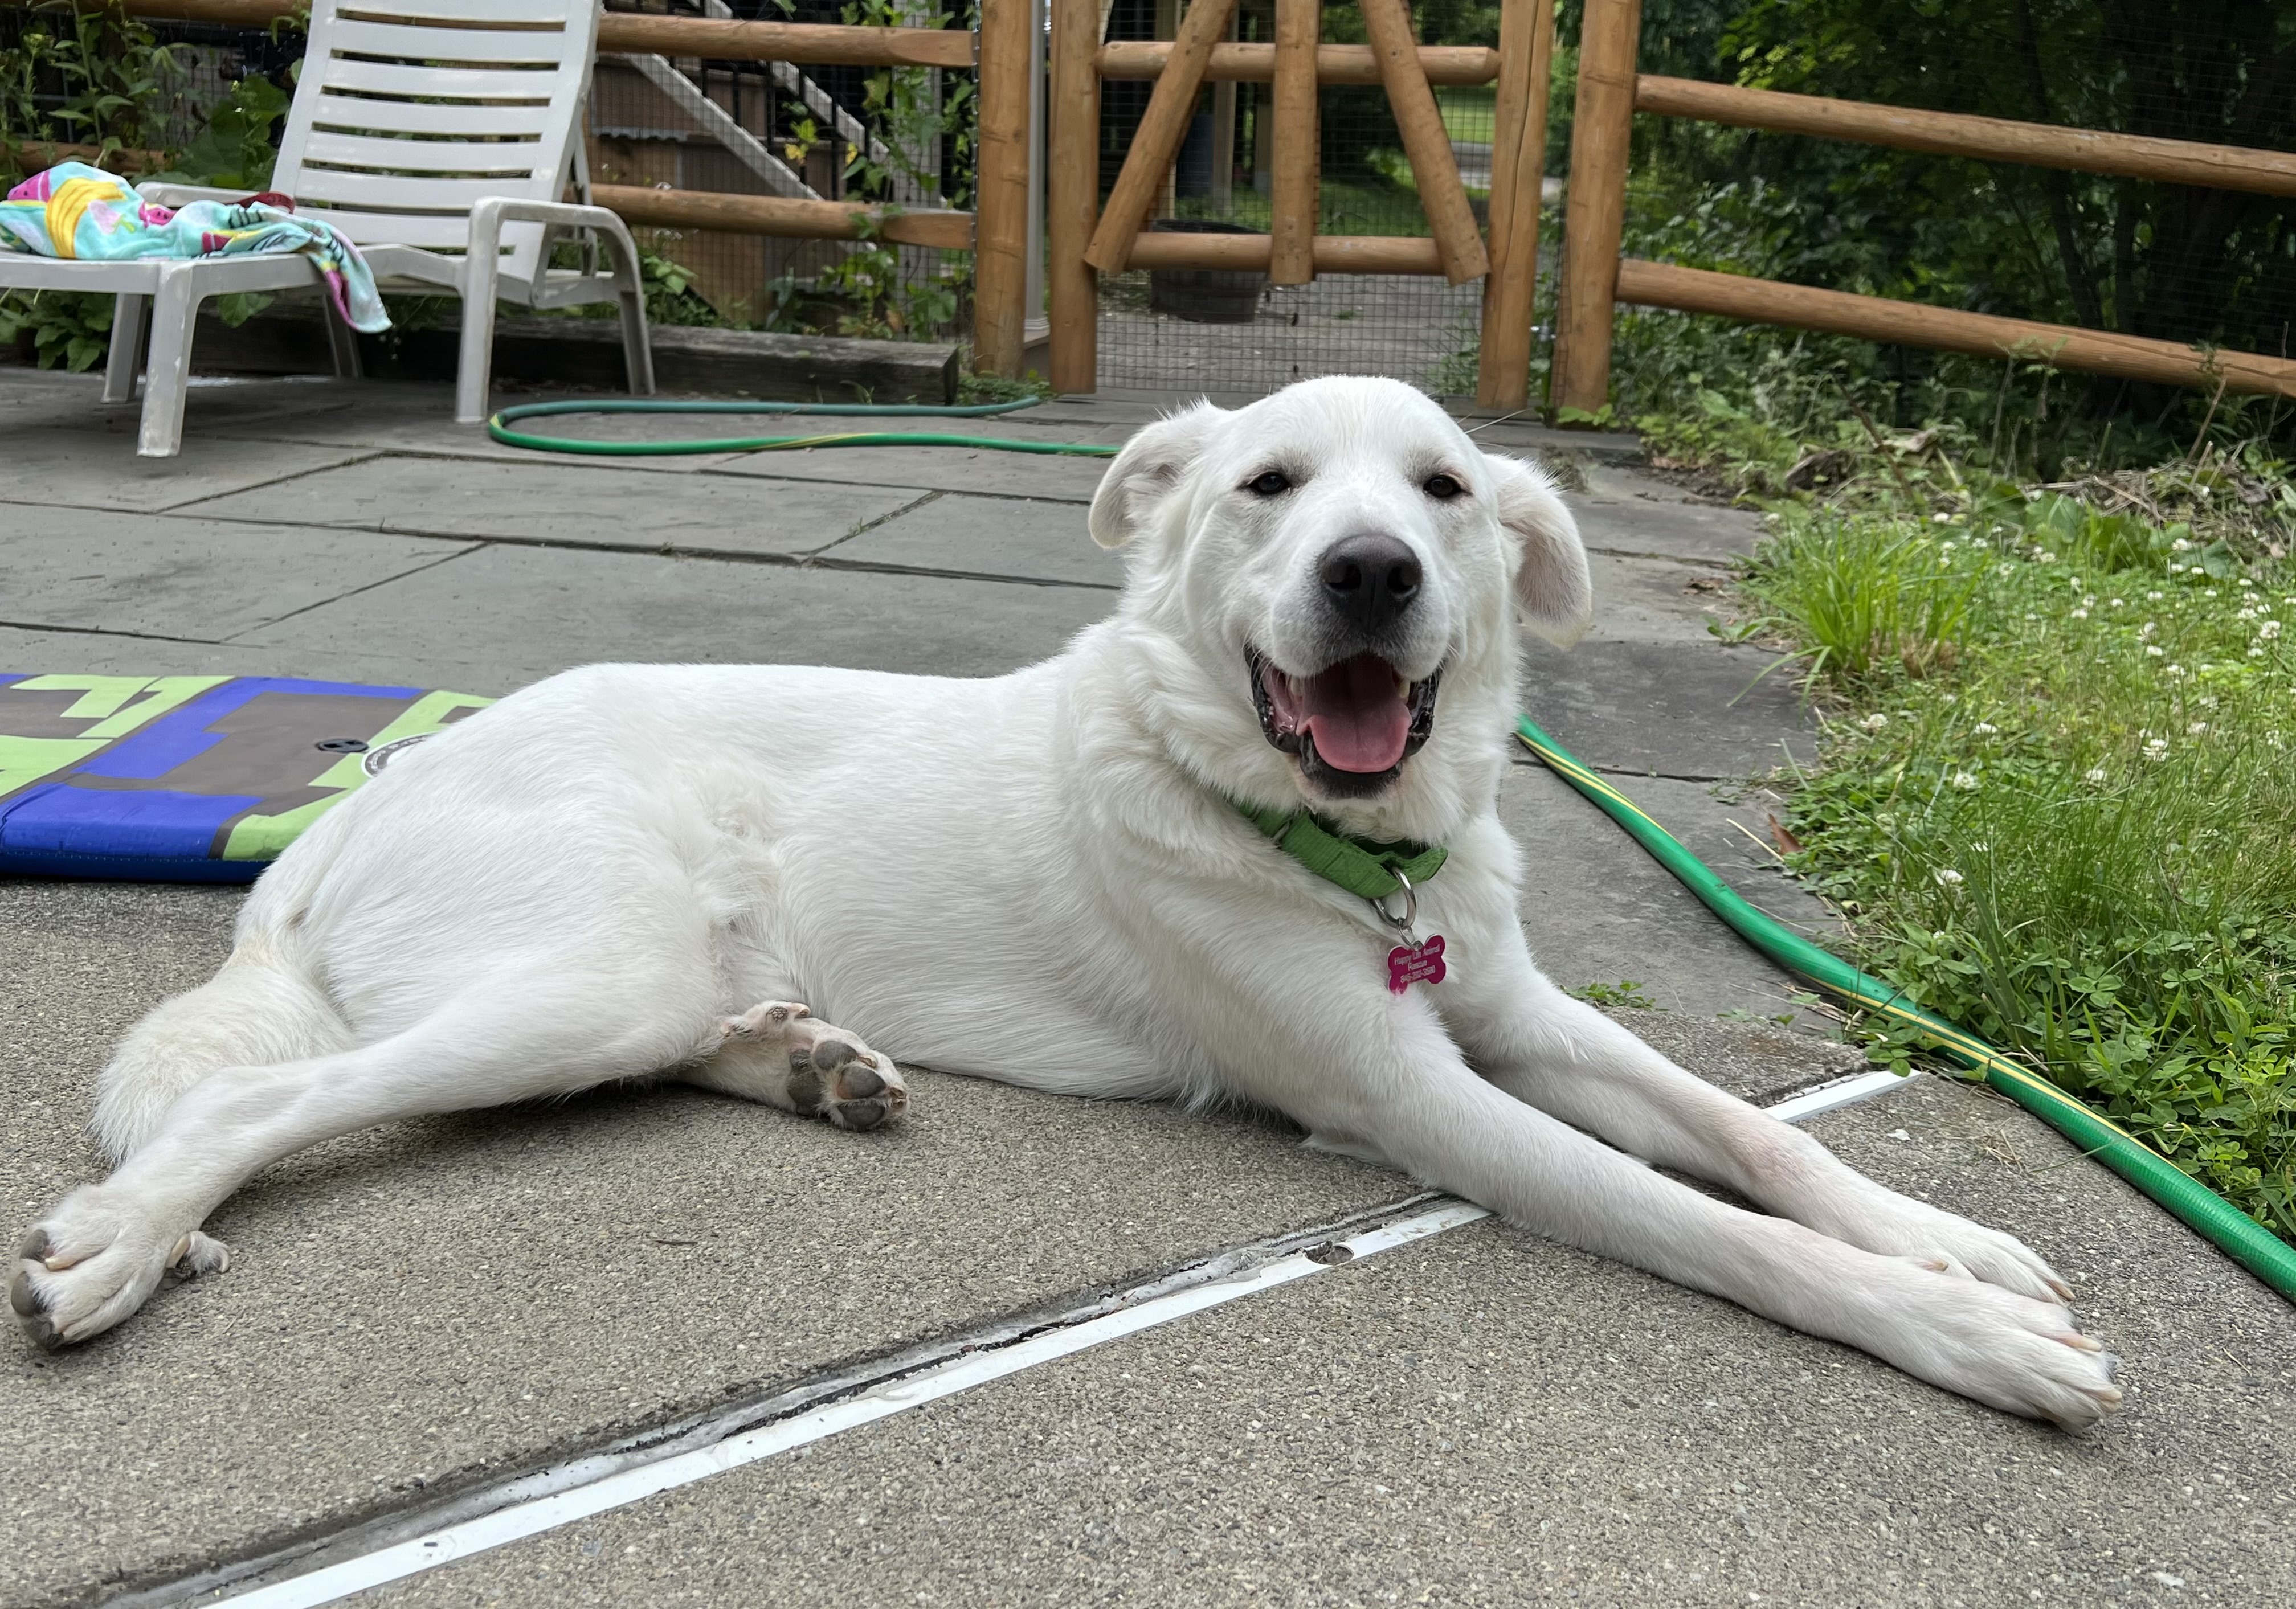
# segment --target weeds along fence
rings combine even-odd
[[[701,0],[680,11],[622,9],[623,4],[665,5],[672,0],[620,0],[601,20],[592,121],[590,197],[642,231],[706,232],[706,237],[826,242],[876,241],[931,253],[970,252],[970,319],[976,370],[1013,377],[1021,372],[1027,307],[1033,0],[973,0],[977,28],[798,21],[737,16],[725,0]],[[235,43],[241,52],[299,53],[293,0],[78,0],[78,10],[193,27],[193,42]],[[922,116],[931,136],[897,152],[895,132],[869,127],[853,110],[871,102],[857,75],[882,72],[963,79],[971,133],[954,154],[942,136],[951,119]],[[477,30],[515,14],[498,3],[474,9],[466,0],[389,0],[373,7],[381,20]],[[740,173],[740,191],[683,188],[685,135],[701,136],[719,173]],[[35,17],[61,16],[68,26],[74,8],[6,0],[19,41]],[[611,121],[642,86],[653,98],[642,132]],[[928,204],[955,175],[961,157],[969,209]],[[927,21],[941,15],[929,3],[851,8]],[[847,198],[845,177],[857,167],[870,173],[883,199]],[[185,133],[158,118],[139,125],[151,143],[180,142]],[[78,143],[45,150],[51,158],[79,153]],[[671,150],[668,162],[642,150],[648,143]],[[834,259],[824,253],[797,265],[817,269]],[[150,152],[127,151],[122,165],[136,167]],[[853,76],[833,94],[820,79]]]
[[[1642,0],[1584,0],[1550,402],[1557,409],[1595,414],[1609,399],[1615,306],[1622,302],[1991,358],[2010,358],[2132,380],[2296,398],[2296,362],[2279,356],[2156,339],[2111,330],[2011,318],[1620,256],[1635,113],[1946,156],[2266,197],[2296,197],[2296,153],[1874,103],[1640,73]],[[2027,19],[2026,35],[1997,40],[2004,53],[2030,52],[2030,82],[2042,84],[2045,67]],[[2126,79],[2145,71],[2144,64],[2114,59],[2104,76]],[[2056,232],[2072,256],[2070,209],[2059,203]],[[2174,45],[2180,23],[2165,20],[2161,49]],[[2006,30],[2007,20],[1977,19],[1973,26]]]

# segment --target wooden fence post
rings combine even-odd
[[[1051,72],[1047,183],[1048,286],[1050,300],[1050,381],[1057,392],[1081,393],[1096,389],[1097,274],[1083,257],[1097,221],[1101,83],[1097,62],[1101,23],[1098,0],[1052,0]]]
[[[1018,378],[1022,362],[1026,307],[1029,191],[1031,7],[1029,0],[981,0],[980,30],[978,37],[979,127],[976,191],[974,369],[979,372]]]
[[[1269,279],[1275,285],[1304,285],[1313,280],[1312,245],[1318,224],[1318,184],[1320,143],[1316,52],[1322,28],[1321,0],[1275,0],[1275,63],[1272,105],[1262,104],[1272,127],[1271,223],[1272,247]]]
[[[1542,202],[1554,0],[1503,0],[1489,210],[1490,272],[1485,282],[1476,400],[1483,407],[1519,411],[1529,404],[1529,375]]]
[[[1564,235],[1564,257],[1551,395],[1553,406],[1597,412],[1608,400],[1615,290],[1620,252],[1640,26],[1640,0],[1587,0],[1581,42]]]

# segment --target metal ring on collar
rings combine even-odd
[[[1375,898],[1368,902],[1382,921],[1399,931],[1409,932],[1415,925],[1416,905],[1415,893],[1410,881],[1400,870],[1390,869],[1398,884],[1406,903],[1405,911],[1400,919],[1390,914],[1382,899]]]

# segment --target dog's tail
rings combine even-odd
[[[92,1128],[107,1157],[116,1165],[137,1151],[155,1135],[168,1109],[192,1087],[222,1067],[274,1065],[350,1049],[351,1033],[301,952],[290,911],[300,912],[302,890],[268,885],[284,870],[294,883],[293,869],[283,866],[267,872],[242,916],[234,950],[212,980],[152,1009],[124,1036],[101,1076]]]

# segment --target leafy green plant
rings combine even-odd
[[[1635,980],[1623,980],[1616,984],[1595,983],[1570,992],[1578,998],[1598,1007],[1649,1009],[1658,1009],[1658,1003],[1644,993],[1641,984]]]
[[[1745,579],[1767,625],[1802,650],[1825,728],[1819,764],[1789,778],[1788,824],[1803,846],[1787,859],[1849,916],[1860,963],[1914,999],[2014,1052],[2285,1236],[2296,1232],[2296,664],[2285,623],[2296,610],[2296,576],[2283,563],[2241,563],[2228,544],[2183,521],[2161,525],[2067,494],[1987,481],[1964,466],[1958,510],[1908,519],[1886,474],[1863,494],[1881,507],[1814,509],[1815,492],[1784,508]],[[1903,1064],[1921,1048],[1910,1033],[1866,1029],[1879,1058]],[[1912,639],[1953,643],[1955,653],[1914,657],[1874,647]],[[2259,485],[2253,507],[2277,501],[2276,487]],[[2147,473],[2175,482],[2192,461]]]
[[[250,192],[260,192],[268,185],[277,154],[272,133],[291,103],[288,94],[265,78],[251,75],[236,82],[211,112],[205,126],[168,170],[152,177]]]
[[[144,23],[115,7],[81,9],[68,4],[36,7],[45,27],[26,28],[15,45],[0,53],[0,143],[9,162],[20,169],[27,165],[20,146],[30,140],[94,145],[99,167],[122,149],[148,149],[160,143],[169,106],[184,77],[180,45],[160,44]]]
[[[107,355],[115,305],[112,295],[53,290],[24,292],[12,290],[0,297],[0,343],[17,345],[29,334],[37,365],[45,370],[61,363],[70,372],[83,372]]]

